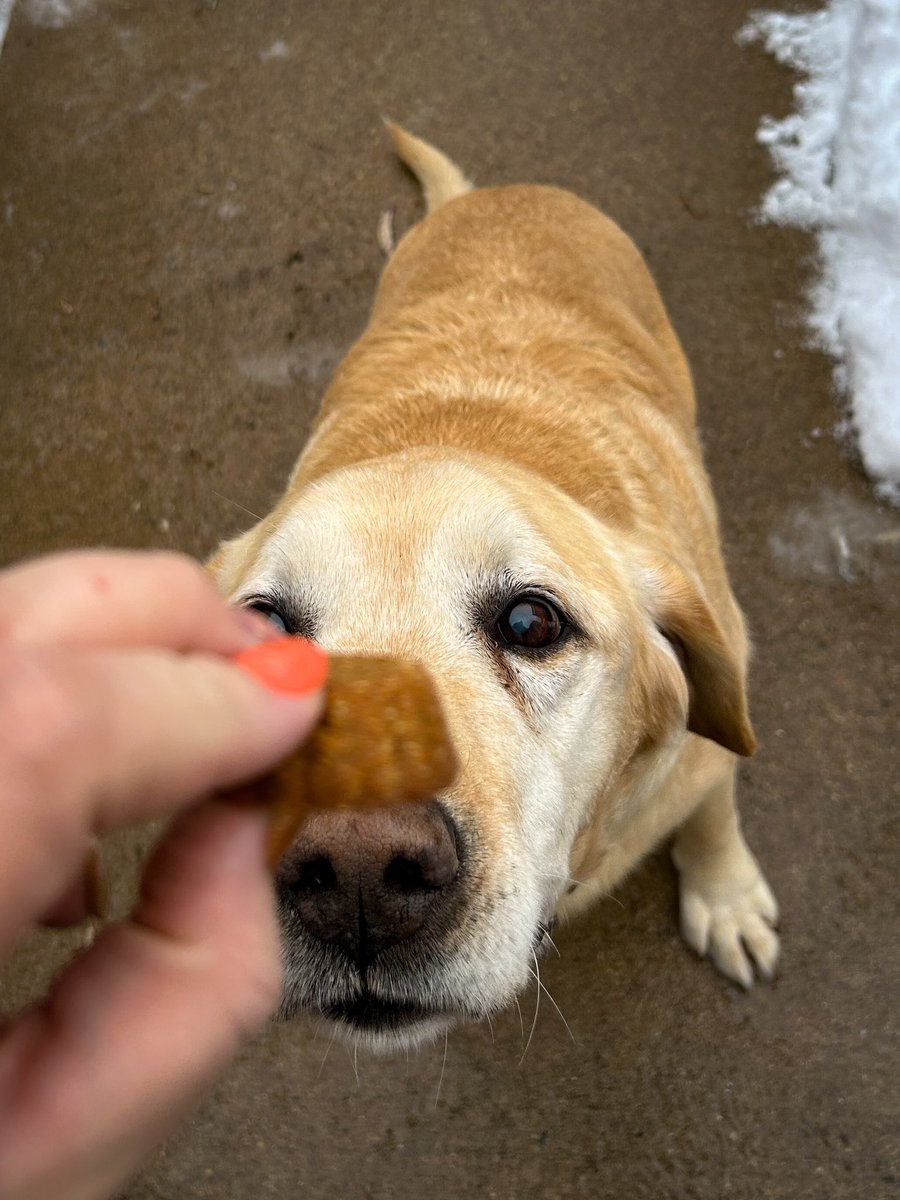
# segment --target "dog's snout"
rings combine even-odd
[[[417,934],[428,920],[438,920],[447,906],[460,870],[460,852],[454,828],[444,809],[435,800],[425,803],[363,813],[340,811],[316,814],[306,822],[295,845],[283,861],[278,878],[278,887],[308,934],[323,942],[338,945],[364,970],[380,952]]]

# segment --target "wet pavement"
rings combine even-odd
[[[374,234],[381,209],[395,204],[401,230],[420,213],[415,186],[391,155],[378,118],[387,113],[449,151],[478,182],[559,182],[603,207],[634,236],[649,260],[696,372],[706,457],[718,492],[730,569],[756,641],[751,703],[761,750],[741,771],[744,826],[783,907],[783,968],[776,983],[744,996],[683,949],[676,932],[674,871],[659,854],[587,918],[559,933],[560,954],[541,965],[546,989],[528,1047],[536,994],[493,1023],[456,1030],[446,1043],[400,1059],[374,1059],[322,1041],[305,1021],[274,1028],[243,1054],[194,1121],[170,1141],[123,1194],[130,1200],[209,1198],[629,1198],[877,1200],[900,1192],[897,1090],[898,607],[898,515],[878,507],[852,456],[838,442],[828,363],[806,348],[798,317],[811,246],[796,233],[754,226],[751,213],[771,175],[753,134],[761,113],[787,111],[791,80],[760,53],[733,45],[746,5],[730,1],[464,1],[440,10],[410,1],[353,3],[61,0],[54,6],[20,0],[0,62],[0,551],[3,560],[83,544],[175,547],[200,556],[264,511],[283,485],[332,368],[363,325],[382,262]],[[4,1007],[35,994],[72,941],[50,934],[27,941],[1,983]],[[136,856],[133,842],[117,840],[110,858],[123,881]],[[57,29],[34,19],[71,12]]]

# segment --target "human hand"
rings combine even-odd
[[[227,607],[198,566],[170,554],[86,553],[55,556],[0,573],[0,963],[24,929],[49,914],[78,907],[79,886],[94,837],[114,828],[179,814],[145,871],[139,903],[127,922],[108,926],[62,973],[45,1002],[0,1027],[0,1197],[4,1200],[90,1200],[110,1194],[187,1112],[276,1003],[280,981],[278,937],[264,853],[266,814],[210,800],[212,794],[266,770],[296,746],[317,718],[321,696],[285,696],[265,689],[227,660],[268,635],[263,618]]]

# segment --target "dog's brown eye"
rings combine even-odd
[[[558,640],[563,630],[563,621],[559,612],[548,602],[537,597],[519,597],[510,604],[497,621],[497,630],[503,641],[510,645],[532,649],[539,649],[550,645]]]
[[[268,619],[278,631],[287,634],[291,632],[288,627],[287,621],[275,607],[266,601],[259,600],[249,602],[246,607],[260,613]]]

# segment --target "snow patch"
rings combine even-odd
[[[11,16],[13,4],[16,0],[0,0],[0,51],[2,49]]]
[[[760,40],[777,59],[801,75],[794,89],[795,111],[783,120],[763,119],[757,137],[767,147],[781,176],[762,201],[761,219],[808,230],[817,234],[820,274],[810,288],[808,321],[816,344],[836,360],[835,381],[838,391],[849,399],[852,424],[865,466],[881,498],[900,504],[900,0],[832,0],[824,9],[804,14],[755,13],[738,35],[740,45]]]

